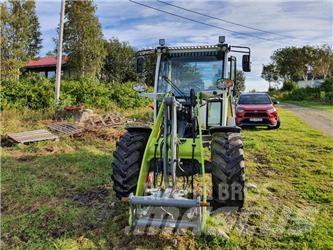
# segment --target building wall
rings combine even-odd
[[[50,79],[55,78],[56,72],[56,67],[44,67],[40,68],[26,68],[24,71],[24,73],[33,72],[40,74],[42,76],[46,77]],[[65,78],[69,78],[70,76],[70,72],[68,67],[62,67],[62,77]]]
[[[324,80],[320,79],[318,80],[308,80],[298,81],[297,83],[299,88],[312,87],[319,87],[320,85]]]

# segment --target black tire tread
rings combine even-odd
[[[145,131],[128,131],[119,140],[116,145],[116,149],[113,154],[112,171],[113,189],[120,200],[123,197],[128,197],[130,193],[135,192],[139,175],[141,164],[142,159],[147,142],[149,137],[149,133]]]
[[[242,207],[244,203],[244,157],[243,146],[240,134],[238,133],[232,133],[215,133],[212,137],[211,150],[212,172],[213,199],[215,208],[224,207],[237,207],[238,209]],[[232,198],[221,200],[219,198],[219,184],[225,184],[229,185],[235,184],[240,185],[241,189],[241,195],[236,197],[236,199],[230,199]],[[228,191],[229,193],[229,198],[231,195],[231,191],[229,187]]]

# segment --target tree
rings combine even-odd
[[[331,76],[333,71],[333,53],[332,48],[328,45],[324,45],[321,47],[317,48],[313,57],[314,59],[313,68],[313,72],[314,77],[318,78],[321,77],[324,79]]]
[[[19,1],[11,0],[0,4],[1,10],[1,75],[1,79],[6,80],[16,80],[20,74],[20,69],[26,61],[37,56],[41,47],[41,36],[39,24],[35,9],[35,2],[23,0]]]
[[[109,82],[119,82],[121,83],[136,80],[136,74],[134,64],[135,52],[134,48],[131,47],[128,42],[122,42],[115,38],[110,39],[112,40],[106,41],[105,40],[106,55],[102,72],[102,80]]]
[[[51,51],[48,51],[46,54],[46,56],[55,56],[55,53]]]
[[[304,55],[301,50],[301,49],[294,47],[289,47],[285,48],[279,49],[275,51],[274,52],[271,58],[273,62],[276,66],[277,71],[280,77],[285,81],[292,80],[296,81],[302,78],[306,75],[307,69],[306,65],[304,62]]]
[[[270,83],[272,82],[283,82],[283,89],[288,90],[294,89],[297,84],[296,82],[300,80],[308,80],[308,78],[320,78],[325,79],[331,75],[333,70],[333,53],[331,47],[327,45],[321,46],[323,47],[304,46],[300,48],[294,47],[287,47],[276,50],[271,57],[272,61],[269,65],[263,65],[262,77]]]
[[[155,72],[156,62],[157,58],[156,54],[151,54],[146,56],[145,57],[145,83],[150,86],[154,86]]]
[[[279,79],[278,73],[276,67],[273,63],[269,63],[271,64],[263,65],[263,67],[261,75],[262,78],[269,82],[269,87],[268,89],[269,91],[273,89],[271,85],[272,82],[277,82]]]
[[[92,1],[83,1],[67,0],[65,7],[64,38],[63,42],[64,50],[69,56],[69,63],[72,71],[77,78],[84,78],[82,77],[94,78],[99,76],[103,65],[103,61],[105,56],[105,52],[103,36],[101,26],[95,14],[96,8]]]
[[[239,96],[241,92],[243,92],[245,89],[245,77],[243,71],[239,70],[237,70],[236,75],[236,83],[234,91],[235,96]]]

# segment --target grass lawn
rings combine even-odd
[[[333,113],[333,105],[325,104],[319,102],[311,101],[289,101],[289,100],[285,102],[305,107],[318,109],[330,112],[331,113]]]
[[[245,145],[246,162],[247,196],[245,207],[241,213],[219,214],[209,218],[207,232],[199,236],[188,233],[182,236],[162,232],[153,236],[127,235],[124,229],[127,224],[128,218],[126,206],[117,201],[112,191],[111,174],[112,151],[115,147],[115,140],[104,136],[88,135],[81,138],[70,138],[62,137],[58,142],[52,141],[35,143],[27,145],[3,146],[2,150],[1,193],[2,197],[1,208],[2,249],[110,249],[131,248],[152,249],[168,248],[239,249],[333,249],[333,224],[331,220],[333,216],[333,140],[310,128],[290,112],[281,109],[282,124],[280,130],[268,130],[264,128],[248,129],[242,132]],[[4,112],[2,116],[3,122],[2,133],[44,127],[49,117],[47,113],[11,112]],[[222,229],[230,237],[227,239],[219,234]]]

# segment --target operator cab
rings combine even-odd
[[[216,52],[198,52],[162,54],[157,84],[157,93],[165,93],[172,90],[172,86],[167,81],[171,81],[184,95],[189,95],[192,88],[196,93],[203,92],[207,92],[211,93],[214,91],[218,91],[217,85],[217,81],[222,78],[224,67],[224,59],[222,54]]]
[[[235,124],[234,101],[230,102],[228,99],[235,94],[234,90],[237,84],[236,73],[236,57],[228,54],[231,52],[237,52],[244,53],[242,63],[243,71],[250,72],[250,50],[248,47],[232,46],[226,45],[224,37],[219,37],[219,43],[215,45],[171,47],[165,46],[165,40],[160,38],[160,45],[156,49],[139,51],[137,54],[137,69],[138,73],[144,73],[144,55],[155,54],[157,58],[156,65],[154,87],[154,118],[156,119],[160,104],[161,97],[167,93],[172,92],[178,101],[182,103],[186,103],[190,97],[191,91],[195,93],[200,104],[200,117],[202,128],[205,130],[213,126],[225,126],[228,124]]]

